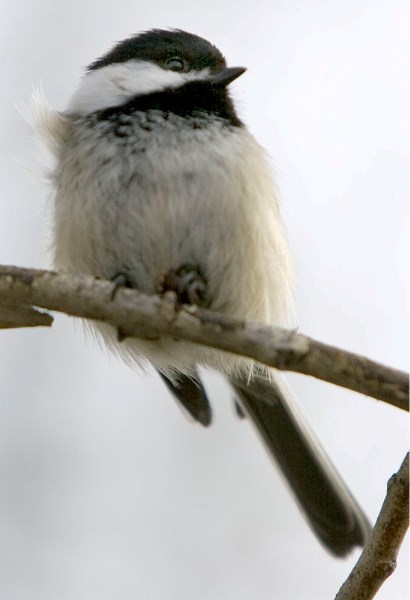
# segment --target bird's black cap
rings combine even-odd
[[[211,72],[217,72],[226,66],[225,58],[217,48],[205,39],[193,34],[180,30],[169,30],[153,29],[130,37],[118,43],[107,53],[88,66],[89,72],[115,63],[120,63],[135,59],[149,61],[163,66],[169,58],[177,56],[185,59],[190,69],[199,70],[209,67]]]

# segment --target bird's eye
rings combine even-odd
[[[173,57],[168,59],[165,63],[166,68],[173,71],[180,72],[185,70],[186,64],[184,60],[178,57]]]

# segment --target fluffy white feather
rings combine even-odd
[[[34,131],[40,141],[55,158],[59,150],[68,138],[70,129],[70,120],[61,113],[51,107],[45,96],[42,85],[39,85],[34,88],[28,105],[21,103],[16,107],[24,119]]]

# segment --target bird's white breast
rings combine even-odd
[[[88,273],[109,278],[123,271],[131,275],[133,285],[149,293],[155,292],[160,277],[168,270],[186,263],[198,265],[207,279],[212,309],[249,319],[276,324],[285,324],[291,305],[291,278],[287,248],[280,219],[275,189],[262,149],[245,128],[229,127],[221,120],[198,119],[196,123],[181,122],[182,117],[168,116],[165,120],[160,112],[125,117],[114,124],[87,118],[73,118],[58,155],[58,162],[53,179],[55,190],[54,245],[56,266],[67,271]],[[169,365],[187,372],[197,362],[205,362],[218,368],[232,369],[238,363],[219,353],[165,340],[154,342],[129,340],[122,344],[133,361],[143,354],[166,372]]]

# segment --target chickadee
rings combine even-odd
[[[274,181],[264,152],[237,115],[227,87],[246,70],[241,67],[228,67],[222,53],[207,40],[180,30],[150,30],[122,41],[88,67],[65,112],[56,112],[40,101],[35,111],[36,129],[55,154],[56,165],[50,177],[54,192],[54,267],[65,271],[103,277],[150,294],[174,290],[180,302],[205,305],[215,311],[268,324],[286,325],[292,310],[292,273]],[[364,545],[369,529],[368,521],[301,416],[277,371],[268,372],[246,360],[190,343],[168,339],[126,339],[119,343],[115,330],[107,325],[95,325],[110,346],[133,364],[153,363],[175,398],[205,427],[211,423],[211,408],[197,371],[197,365],[206,365],[226,374],[234,388],[239,414],[249,417],[261,434],[267,448],[280,467],[311,528],[330,552],[341,557],[354,547]]]

